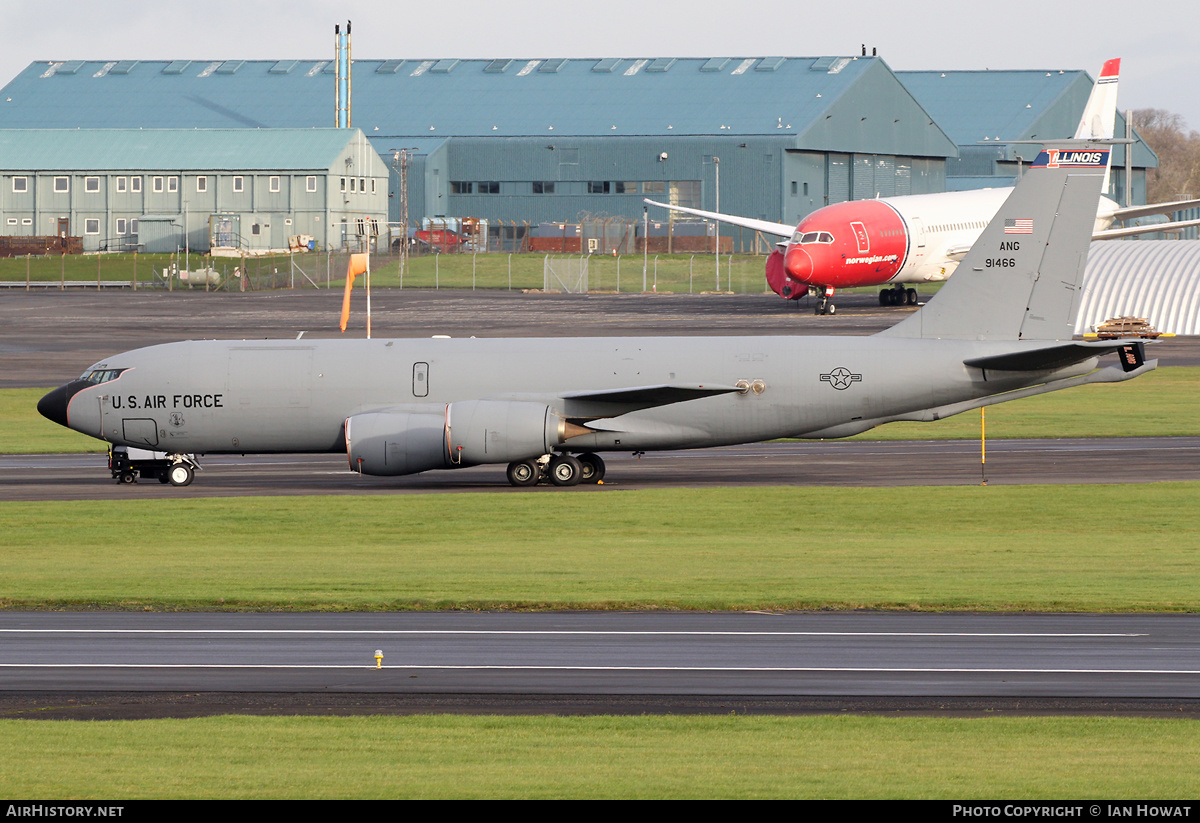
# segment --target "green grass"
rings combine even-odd
[[[260,798],[894,798],[1021,800],[1194,798],[1200,789],[1200,753],[1196,720],[1100,718],[995,718],[983,719],[840,717],[481,717],[433,716],[325,718],[219,717],[185,720],[78,722],[0,721],[0,783],[9,799]]]
[[[0,504],[0,529],[6,537],[3,608],[86,608],[352,610],[401,609],[872,609],[1091,611],[1191,611],[1200,608],[1200,482],[1126,485],[896,488],[777,488],[564,492],[512,495],[480,494],[255,498],[97,502],[9,502]]]
[[[1200,367],[1174,367],[1159,369],[1133,381],[1119,384],[1086,386],[992,406],[987,409],[987,435],[989,439],[1008,438],[1147,436],[1200,436]],[[62,453],[107,451],[106,443],[66,429],[43,418],[36,410],[36,403],[49,388],[0,390],[0,453]],[[976,411],[932,423],[891,423],[853,438],[857,440],[878,440],[952,438],[979,439],[980,415]]]

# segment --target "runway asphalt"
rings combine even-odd
[[[1195,615],[1026,616],[998,615],[171,615],[0,613],[0,717],[138,717],[236,711],[343,713],[429,711],[593,712],[696,711],[823,711],[1200,713],[1200,626]],[[872,295],[842,295],[834,318],[768,295],[591,295],[394,291],[374,295],[374,336],[555,336],[869,334],[891,325],[912,309],[879,307]],[[333,337],[341,297],[333,291],[306,291],[247,294],[7,291],[0,299],[0,388],[59,385],[110,353],[185,338]],[[982,479],[977,444],[958,440],[884,443],[779,443],[641,456],[611,455],[606,485],[575,488],[581,494],[670,486],[782,484],[798,486],[976,484]],[[193,485],[181,489],[148,482],[122,487],[110,480],[101,455],[0,456],[0,501],[234,496],[249,494],[346,494],[513,490],[494,466],[440,473],[428,478],[362,478],[347,472],[343,456],[209,457]],[[1111,482],[1198,479],[1200,438],[1131,438],[1107,440],[990,441],[987,468],[988,484]],[[1200,365],[1200,338],[1178,338],[1151,349],[1162,365]],[[260,634],[294,618],[295,635]],[[375,670],[369,653],[385,645],[385,670]],[[772,627],[766,635],[723,634],[761,625]],[[546,626],[572,626],[570,635],[548,635]],[[365,634],[332,636],[352,624]],[[230,632],[246,625],[254,637]],[[486,634],[500,624],[509,635]]]
[[[985,478],[989,485],[1135,482],[1200,480],[1200,437],[1095,439],[999,440],[988,442],[986,466],[981,463],[979,444],[973,441],[777,442],[678,452],[655,452],[637,456],[625,452],[605,455],[608,471],[603,486],[581,485],[566,490],[573,493],[607,493],[630,489],[773,486],[885,486],[980,485]],[[214,456],[201,459],[202,469],[189,487],[175,487],[145,480],[130,486],[112,481],[104,455],[0,455],[0,500],[124,500],[320,494],[356,495],[466,492],[535,493],[559,489],[549,485],[520,489],[508,485],[503,466],[485,466],[392,478],[360,476],[350,471],[344,455],[284,455]]]
[[[852,613],[848,614],[424,613],[295,615],[282,614],[0,613],[0,716],[26,716],[33,706],[56,709],[55,716],[108,716],[113,692],[134,704],[191,715],[207,704],[226,705],[221,693],[242,695],[243,711],[273,704],[262,693],[325,694],[324,706],[389,706],[391,711],[427,711],[447,696],[457,696],[454,706],[473,705],[462,696],[475,694],[490,711],[533,711],[551,704],[568,714],[650,703],[662,710],[713,711],[715,706],[761,712],[826,710],[835,699],[862,712],[901,706],[909,712],[1018,711],[1014,699],[1030,700],[1043,711],[1071,705],[1129,713],[1198,713],[1200,709],[1200,618],[1195,615],[1015,615]],[[162,698],[185,693],[195,700]]]

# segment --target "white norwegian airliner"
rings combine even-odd
[[[938,282],[947,279],[1010,194],[1013,187],[1006,187],[849,201],[826,206],[807,215],[796,226],[681,207],[645,200],[648,204],[784,237],[766,261],[766,279],[773,291],[786,299],[797,299],[811,293],[820,295],[815,309],[818,314],[832,314],[837,310],[831,299],[838,288],[892,284],[879,292],[880,305],[915,305],[919,301],[916,289],[903,284]],[[1111,230],[1113,222],[1149,215],[1168,214],[1200,205],[1200,199],[1123,208],[1107,197],[1099,198],[1093,241],[1200,225],[1200,219]],[[1113,138],[1120,58],[1105,62],[1074,136],[1078,138]],[[1019,242],[1019,235],[1032,233],[1030,226],[1014,225],[1005,230]],[[1109,187],[1106,173],[1104,191]]]

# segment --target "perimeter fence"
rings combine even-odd
[[[648,254],[442,253],[402,256],[385,251],[371,254],[371,288],[476,289],[626,293],[651,292],[717,292],[760,293],[766,290],[763,255],[712,254]],[[0,259],[0,289],[104,289],[111,288],[245,292],[284,289],[343,288],[350,254],[343,252],[313,252],[251,257],[213,257],[197,254],[99,254],[43,256]],[[549,271],[562,272],[562,277],[550,277]]]

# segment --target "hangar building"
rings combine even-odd
[[[169,253],[185,247],[206,252],[212,243],[249,250],[288,249],[290,236],[309,235],[322,247],[359,246],[359,239],[373,236],[387,216],[387,167],[358,129],[154,129],[0,130],[0,225],[8,236],[82,236],[84,251],[135,249]]]
[[[475,216],[495,223],[577,221],[587,215],[641,219],[644,196],[707,209],[726,212],[791,224],[822,205],[853,199],[1010,183],[1022,146],[977,146],[982,138],[1031,139],[1072,134],[1092,84],[1083,71],[894,72],[878,57],[819,57],[360,60],[353,63],[352,120],[391,167],[390,217],[399,218],[399,149],[411,152],[407,189],[410,218]],[[322,127],[334,123],[334,61],[180,61],[61,61],[32,63],[0,92],[0,129],[147,128],[265,129]],[[1145,202],[1143,168],[1134,174],[1134,202]],[[1154,165],[1153,155],[1139,145],[1134,161]]]
[[[947,191],[1014,185],[1019,161],[1028,167],[1037,147],[1009,141],[1034,141],[1050,137],[1070,137],[1075,131],[1095,81],[1084,71],[909,71],[897,72],[897,76],[957,145],[959,155],[947,162],[946,175]],[[1108,195],[1122,205],[1146,203],[1146,168],[1158,166],[1157,156],[1138,138],[1132,150],[1132,191],[1126,188],[1126,145],[1119,144],[1112,146],[1112,173]],[[1126,134],[1126,118],[1118,109],[1115,128],[1117,138]]]
[[[652,59],[396,60],[354,62],[352,120],[386,159],[399,149],[415,150],[409,177],[410,216],[469,215],[496,221],[577,220],[583,213],[642,217],[644,195],[714,209],[720,173],[722,210],[788,223],[825,204],[853,198],[943,190],[945,161],[957,153],[955,145],[908,93],[882,59],[871,57],[777,58]],[[7,85],[0,96],[0,128],[305,128],[333,122],[334,61],[102,62],[34,63]],[[393,171],[392,192],[400,186]]]

